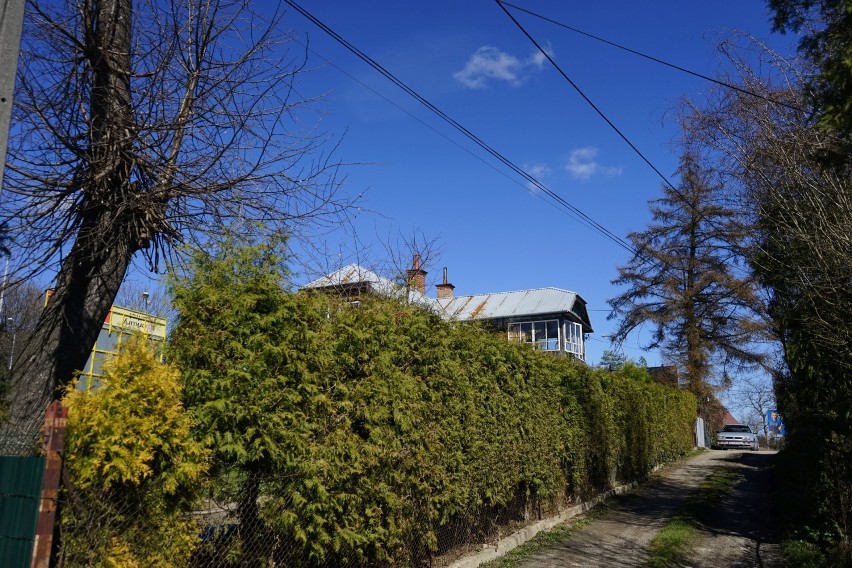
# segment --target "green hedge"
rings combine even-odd
[[[234,397],[257,408],[256,420],[289,427],[289,432],[266,432],[271,449],[263,460],[240,461],[230,448],[213,448],[220,461],[218,471],[241,468],[264,474],[261,518],[270,532],[286,535],[292,546],[265,552],[293,566],[338,558],[367,565],[405,565],[438,548],[439,527],[452,523],[482,526],[484,514],[511,505],[529,508],[551,499],[578,496],[609,487],[615,481],[642,480],[653,467],[691,450],[695,401],[691,395],[653,383],[644,370],[632,366],[614,374],[509,343],[493,332],[471,324],[447,323],[434,314],[396,302],[364,300],[358,309],[324,295],[299,293],[279,297],[281,306],[271,324],[283,342],[272,351],[281,360],[274,383],[281,391],[276,397],[267,376],[254,376],[222,367],[221,329],[211,332],[210,368],[184,368],[188,392],[196,393],[188,405],[199,413],[198,423],[219,430],[211,433],[220,445],[236,436],[223,436]],[[199,336],[208,322],[191,325],[184,316],[176,332],[173,356],[177,362],[205,363],[198,355]],[[259,430],[262,426],[245,422],[227,427]],[[228,385],[210,377],[218,374],[242,385]],[[181,338],[193,339],[193,357]],[[216,309],[196,312],[201,320]],[[237,359],[225,365],[248,367]],[[256,391],[264,398],[248,401]],[[283,423],[272,415],[287,416]]]
[[[211,470],[244,490],[239,501],[239,544],[230,556],[235,564],[250,565],[269,557],[290,566],[332,565],[411,566],[452,544],[452,527],[464,527],[469,535],[488,535],[494,523],[534,512],[537,506],[608,488],[613,482],[643,479],[652,467],[690,451],[696,404],[692,395],[653,383],[644,370],[631,366],[614,374],[505,342],[504,335],[476,325],[446,322],[435,314],[399,302],[363,299],[358,308],[322,293],[286,293],[274,276],[278,260],[268,249],[229,250],[223,262],[203,256],[185,279],[174,285],[175,304],[180,314],[172,339],[170,357],[183,371],[187,407],[193,414],[199,437],[209,442],[214,460]]]

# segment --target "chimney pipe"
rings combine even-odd
[[[448,271],[447,267],[443,267],[443,280],[442,284],[436,285],[437,291],[437,299],[450,299],[454,297],[454,285],[448,283]]]
[[[412,268],[407,271],[407,278],[409,287],[417,291],[421,294],[425,295],[426,287],[426,282],[425,278],[428,273],[421,268],[421,260],[419,254],[414,254],[413,259]]]

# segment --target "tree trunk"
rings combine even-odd
[[[13,367],[9,392],[9,415],[14,429],[23,432],[38,426],[50,401],[59,396],[76,371],[84,368],[134,253],[149,242],[138,212],[133,206],[133,146],[136,135],[131,100],[131,0],[85,0],[80,12],[85,20],[81,72],[89,76],[90,96],[87,102],[90,119],[88,125],[88,147],[77,165],[71,185],[81,193],[80,201],[66,206],[78,208],[79,228],[71,251],[62,261],[54,292],[40,319],[38,328]]]
[[[62,265],[55,290],[43,312],[36,331],[15,361],[11,374],[9,418],[16,429],[23,432],[38,428],[49,403],[60,396],[77,371],[83,369],[118,291],[134,252],[129,243],[106,243],[96,237],[108,221],[102,217],[81,228],[80,234],[70,254]],[[83,238],[83,232],[94,233],[95,237]]]
[[[272,539],[265,529],[265,524],[260,515],[260,485],[264,469],[261,464],[255,462],[245,465],[246,478],[244,482],[238,505],[239,529],[242,550],[240,565],[250,568],[260,568],[268,562],[272,546]]]

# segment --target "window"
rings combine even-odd
[[[530,344],[537,349],[548,351],[558,351],[560,343],[559,340],[559,324],[558,320],[546,320],[534,322],[524,322],[510,323],[508,326],[508,340],[512,341]]]
[[[519,324],[520,328],[520,341],[524,343],[532,343],[534,340],[533,331],[533,327],[531,322],[527,322]]]
[[[565,351],[574,355],[581,360],[585,361],[584,337],[581,324],[575,322],[567,321],[565,323]]]

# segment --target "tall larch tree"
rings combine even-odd
[[[702,168],[693,154],[682,155],[679,171],[680,182],[677,188],[663,186],[663,196],[651,203],[652,222],[646,230],[628,235],[636,251],[628,264],[618,268],[619,276],[612,283],[626,288],[622,293],[609,301],[612,310],[609,318],[619,321],[612,340],[622,341],[639,326],[650,323],[654,331],[646,348],[662,348],[664,352],[677,361],[690,389],[701,398],[713,395],[708,384],[716,365],[754,365],[761,359],[753,344],[761,329],[756,307],[760,306],[754,285],[738,264],[740,256],[738,241],[744,232],[739,216],[720,199],[719,185],[710,173]]]

